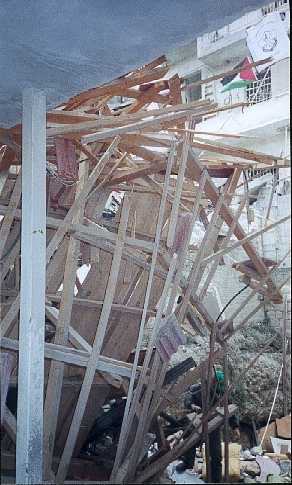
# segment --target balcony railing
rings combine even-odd
[[[272,12],[277,11],[282,11],[286,9],[288,10],[289,8],[289,0],[277,0],[273,2],[261,8],[263,16],[267,15]]]

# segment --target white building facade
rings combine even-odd
[[[250,195],[248,211],[243,215],[240,221],[249,232],[259,229],[267,222],[271,223],[289,214],[291,193],[289,160],[290,156],[290,89],[289,66],[290,58],[287,57],[275,62],[269,63],[260,79],[250,82],[246,87],[224,92],[221,79],[211,80],[218,75],[230,71],[246,57],[252,58],[247,45],[247,29],[256,25],[273,12],[277,12],[289,37],[290,13],[288,0],[270,2],[264,7],[251,12],[218,30],[206,33],[188,45],[171,51],[167,57],[171,67],[168,77],[177,74],[184,79],[184,101],[189,102],[201,99],[206,99],[217,102],[220,108],[239,103],[246,103],[243,107],[222,111],[207,117],[195,126],[199,132],[237,135],[241,135],[240,139],[203,135],[210,139],[216,139],[221,142],[248,148],[263,153],[271,154],[282,159],[279,166],[263,171],[259,165],[258,170],[252,169],[246,170]],[[290,220],[255,241],[254,245],[262,256],[278,263],[288,251],[290,244]],[[213,290],[218,304],[222,308],[234,293],[243,286],[238,273],[227,266],[220,266],[216,274]],[[291,266],[289,255],[281,265],[277,275],[280,282],[289,273]],[[273,322],[281,310],[278,306],[277,314],[270,307],[257,319],[267,317],[267,312]],[[230,255],[236,260],[247,259],[243,252],[238,250]],[[211,78],[210,82],[197,83]],[[205,157],[214,158],[210,154]],[[233,202],[238,203],[239,199]]]

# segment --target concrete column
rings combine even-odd
[[[46,240],[46,100],[43,92],[30,88],[23,91],[22,155],[22,214],[21,245],[21,285],[20,308],[19,339],[18,395],[17,412],[16,472],[16,484],[34,484],[42,482],[43,426],[44,361],[45,301]]]

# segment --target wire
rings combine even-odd
[[[221,311],[216,320],[216,322],[218,322],[220,318],[227,308],[237,296],[238,296],[245,290],[250,286],[248,284],[242,288],[234,295],[233,296],[227,303]]]
[[[282,363],[279,374],[277,385],[275,392],[273,401],[272,406],[270,412],[265,430],[260,443],[260,446],[262,446],[264,440],[267,432],[270,421],[274,408],[279,388],[281,378],[283,367],[283,363]]]

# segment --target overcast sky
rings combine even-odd
[[[18,120],[21,112],[21,91],[26,86],[35,86],[47,91],[49,105],[54,105],[70,96],[95,85],[106,82],[170,50],[174,47],[194,39],[203,33],[220,27],[246,12],[268,3],[260,0],[24,0],[0,0],[0,62],[1,66],[0,89],[0,124],[9,126]]]

